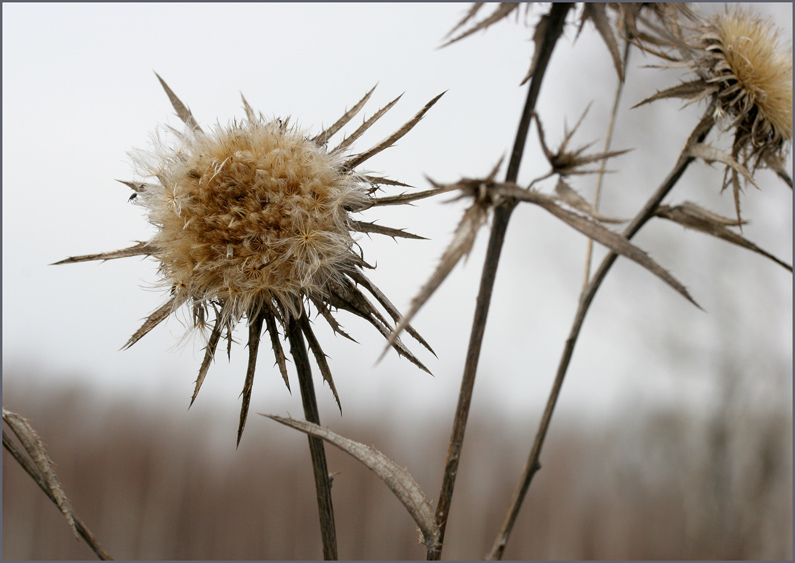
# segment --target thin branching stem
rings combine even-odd
[[[55,497],[38,470],[16,447],[10,437],[3,430],[2,434],[3,446],[29,475],[43,491],[52,502],[57,505],[58,503]],[[91,532],[85,525],[76,515],[72,514],[75,528],[80,536],[97,556],[101,560],[114,560],[102,547]]]
[[[605,142],[603,152],[607,154],[611,145],[616,119],[625,81],[626,79],[631,42],[626,40],[624,49],[622,67],[624,80],[619,79],[617,86],[612,109],[610,119],[605,137]],[[599,168],[593,206],[594,210],[598,211],[601,197],[601,194],[607,159],[605,159],[600,162]],[[583,292],[589,282],[592,259],[593,245],[593,241],[589,238],[587,242],[586,260],[583,284]]]
[[[496,207],[479,290],[462,380],[446,462],[442,486],[436,512],[436,518],[440,529],[438,545],[427,553],[427,560],[440,560],[442,551],[445,531],[450,509],[474,386],[478,362],[498,264],[510,216],[517,202],[511,198]],[[532,117],[546,70],[554,47],[562,32],[566,16],[573,3],[559,3],[552,6],[548,15],[547,33],[538,48],[536,65],[528,89],[528,94],[518,128],[506,175],[506,182],[516,182]]]
[[[539,460],[540,454],[551,420],[552,416],[584,319],[596,293],[616,259],[618,255],[611,251],[603,260],[593,278],[583,290],[571,330],[566,342],[555,379],[531,450],[519,481],[515,490],[505,519],[487,559],[496,560],[501,559],[512,529],[532,479],[541,466]],[[711,116],[714,108],[710,107],[692,134],[673,169],[622,234],[629,240],[634,236],[647,221],[653,217],[655,211],[684,173],[695,158],[688,153],[693,144],[702,142],[711,129],[714,122]]]
[[[324,558],[326,560],[338,560],[335,524],[331,492],[331,479],[328,472],[324,448],[323,440],[313,436],[308,436],[310,451],[314,473]],[[292,318],[288,321],[286,331],[298,376],[305,418],[309,422],[320,425],[319,413],[308,355],[299,322]]]

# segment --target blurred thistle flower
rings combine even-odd
[[[186,130],[171,130],[177,141],[169,145],[158,138],[152,152],[137,151],[133,158],[141,175],[154,182],[122,182],[136,191],[131,198],[146,211],[157,232],[150,240],[119,251],[68,258],[58,264],[144,255],[158,259],[162,285],[170,290],[170,298],[146,320],[123,347],[131,346],[180,307],[187,306],[192,313],[192,327],[209,336],[191,402],[195,400],[222,337],[226,337],[230,354],[233,328],[244,319],[249,328],[249,360],[238,432],[238,443],[247,419],[259,343],[263,328],[269,333],[274,356],[289,390],[286,361],[278,331],[286,335],[291,322],[304,336],[339,406],[339,399],[325,356],[312,330],[306,310],[311,303],[335,332],[349,338],[332,314],[332,310],[346,310],[370,322],[386,339],[391,333],[390,323],[359,288],[364,287],[396,322],[401,315],[388,299],[362,272],[368,266],[352,234],[356,232],[382,234],[394,237],[421,238],[401,230],[354,220],[352,214],[375,206],[405,203],[433,194],[427,192],[375,198],[380,185],[408,186],[400,182],[355,171],[356,167],[393,144],[415,126],[441,95],[437,96],[398,131],[362,154],[350,154],[347,148],[397,102],[398,97],[367,120],[331,151],[326,142],[361,110],[373,90],[330,127],[312,138],[283,120],[266,120],[261,113],[257,116],[243,97],[246,120],[204,132],[186,107],[158,76]],[[392,348],[422,369],[429,370],[397,339]],[[413,329],[410,334],[430,351],[429,346]]]
[[[679,52],[679,56],[665,56],[670,62],[662,67],[685,67],[697,78],[659,92],[636,105],[640,105],[660,99],[678,97],[693,102],[705,99],[712,103],[714,121],[734,133],[730,155],[705,144],[696,145],[690,153],[708,162],[719,161],[727,166],[723,189],[732,184],[740,224],[739,207],[740,175],[753,184],[753,172],[762,166],[775,170],[792,188],[792,181],[782,165],[791,145],[792,133],[792,50],[782,48],[778,31],[771,20],[763,18],[749,9],[733,7],[723,13],[683,28],[681,36],[668,44]]]

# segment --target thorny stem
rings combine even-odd
[[[599,268],[590,282],[583,290],[571,330],[566,342],[555,379],[537,432],[521,478],[514,492],[508,512],[487,559],[494,560],[501,559],[509,537],[532,478],[541,467],[539,460],[540,454],[557,400],[586,314],[597,291],[618,256],[615,252],[610,252],[603,260]],[[695,158],[689,155],[689,147],[704,140],[714,124],[712,116],[713,109],[711,105],[691,135],[674,168],[622,234],[629,240],[634,236],[647,221],[653,217],[656,209],[678,181]]]
[[[57,505],[57,500],[37,469],[22,454],[16,447],[10,437],[3,431],[2,435],[3,445],[5,448],[19,464],[30,476],[43,491],[52,502]],[[114,560],[102,547],[90,531],[76,515],[72,513],[72,518],[76,529],[79,535],[94,552],[100,560]]]
[[[314,473],[324,558],[326,560],[338,560],[335,524],[331,493],[331,479],[328,472],[324,448],[323,440],[313,436],[308,436],[310,451]],[[320,425],[319,412],[312,377],[311,368],[302,332],[296,319],[290,318],[286,330],[298,376],[305,418],[309,422]]]
[[[603,152],[607,153],[610,148],[618,109],[623,91],[625,80],[619,79],[617,86],[609,123],[605,137],[605,141]],[[606,159],[604,159],[600,162],[594,199],[594,209],[598,211],[599,207],[603,179],[605,173]],[[583,284],[583,292],[587,286],[590,277],[590,273],[592,258],[593,240],[589,238],[587,242],[586,260]],[[625,45],[622,64],[623,68],[623,77],[627,76],[628,60],[631,44],[630,40],[626,40]]]
[[[447,457],[442,486],[436,512],[436,519],[439,526],[439,543],[427,553],[427,560],[440,560],[446,526],[448,519],[474,386],[478,362],[498,264],[510,216],[517,202],[509,199],[496,207],[479,289],[469,344]],[[516,182],[532,116],[548,64],[554,47],[562,32],[566,16],[573,3],[557,3],[550,8],[547,31],[538,49],[536,66],[529,85],[527,98],[519,124],[506,175],[506,182]]]

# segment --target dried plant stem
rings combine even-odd
[[[10,437],[3,430],[2,437],[4,447],[44,492],[53,503],[57,505],[57,500],[41,475],[34,465],[30,463],[16,447]],[[114,560],[102,547],[90,531],[76,515],[72,515],[75,527],[79,535],[94,552],[100,560]]]
[[[625,41],[622,66],[622,73],[624,80],[619,79],[617,86],[609,123],[605,137],[605,141],[603,152],[607,153],[610,149],[618,110],[626,77],[628,65],[628,59],[631,45],[630,41]],[[598,211],[601,197],[601,192],[607,159],[600,161],[593,206],[594,210]],[[589,282],[592,259],[593,242],[589,237],[587,243],[586,260],[583,284],[583,292]]]
[[[328,472],[324,448],[323,440],[313,436],[308,436],[315,481],[324,558],[326,560],[338,560],[335,524],[331,493],[331,479]],[[299,322],[291,318],[288,323],[286,331],[297,370],[305,417],[308,422],[320,425],[319,413],[308,355]]]
[[[509,199],[496,207],[486,256],[484,264],[464,370],[445,467],[443,481],[436,512],[436,517],[440,532],[438,545],[427,553],[427,560],[440,560],[446,525],[449,514],[472,396],[477,368],[496,272],[509,219],[516,204],[515,200]],[[566,15],[574,4],[568,3],[553,4],[548,15],[546,33],[537,48],[535,68],[528,88],[528,94],[518,128],[506,175],[506,182],[516,182],[530,124],[545,73],[554,47],[562,32]]]
[[[487,559],[494,560],[501,559],[512,529],[532,479],[541,466],[539,460],[540,454],[550,423],[551,419],[585,316],[596,293],[616,259],[618,255],[611,251],[603,260],[593,278],[583,290],[571,330],[566,342],[555,379],[531,450],[521,477],[514,492],[506,517]],[[713,107],[710,107],[690,137],[675,166],[623,233],[628,240],[632,238],[648,220],[654,216],[654,212],[681,177],[695,157],[689,155],[689,149],[693,144],[702,142],[714,124],[712,116]]]

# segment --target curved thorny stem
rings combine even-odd
[[[436,512],[436,518],[440,528],[439,542],[436,548],[428,551],[427,560],[440,560],[446,526],[448,519],[474,385],[478,362],[498,264],[510,216],[517,202],[510,199],[496,207],[476,306],[456,413],[447,456],[442,486]],[[545,37],[537,48],[536,62],[528,90],[528,94],[517,132],[506,175],[506,183],[516,181],[531,121],[542,83],[554,46],[561,35],[568,11],[573,7],[573,3],[559,3],[552,6],[548,15]]]
[[[315,481],[324,557],[325,560],[338,560],[335,524],[331,492],[331,481],[327,467],[323,440],[313,436],[308,436]],[[295,362],[306,421],[320,425],[319,414],[307,349],[304,341],[303,330],[309,321],[304,312],[302,317],[297,320],[290,318],[285,331],[291,347],[291,354]]]
[[[541,468],[539,460],[540,454],[550,423],[551,419],[585,316],[596,293],[616,259],[618,255],[611,251],[604,259],[592,279],[582,292],[577,312],[559,364],[558,370],[532,447],[519,482],[513,494],[509,509],[488,558],[494,560],[501,559],[512,529],[534,474]],[[690,156],[690,147],[704,140],[714,124],[713,111],[714,107],[710,106],[688,140],[675,166],[623,233],[627,240],[632,238],[648,220],[653,217],[655,211],[696,157]]]

